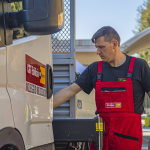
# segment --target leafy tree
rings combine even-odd
[[[136,34],[140,32],[150,26],[150,0],[147,0],[143,2],[143,4],[138,7],[137,12],[138,10],[138,14],[137,23],[138,23],[136,27],[136,31],[132,31]],[[146,60],[150,67],[150,48],[145,50],[144,50],[138,53],[140,58],[141,58],[145,60]]]
[[[140,58],[144,59],[146,62],[147,60],[147,62],[150,67],[150,48],[145,50],[144,50],[138,53]]]

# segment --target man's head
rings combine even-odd
[[[93,43],[95,43],[95,40],[100,37],[103,36],[104,36],[104,41],[107,42],[112,43],[110,42],[114,39],[118,41],[118,45],[120,48],[120,37],[116,30],[109,26],[105,26],[101,28],[93,35],[93,36],[91,40],[92,40]]]
[[[119,46],[120,48],[120,37],[118,33],[117,34],[116,30],[109,26],[105,26],[101,28],[93,35],[92,40],[92,42],[95,43],[95,47],[97,48],[97,53],[101,58],[104,61],[109,63],[109,62],[113,61],[114,58],[115,60],[115,56],[119,49],[120,52]]]

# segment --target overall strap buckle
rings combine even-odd
[[[102,74],[102,69],[103,61],[99,61],[98,64],[98,68],[97,79],[100,83],[101,82]]]
[[[132,57],[130,63],[127,75],[127,81],[131,81],[131,79],[132,77],[134,64],[136,57]]]
[[[127,76],[127,78],[132,78],[133,71],[128,71]]]
[[[97,75],[97,80],[100,79],[101,79],[101,73],[103,72],[98,72]]]

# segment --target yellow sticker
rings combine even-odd
[[[98,123],[97,122],[96,124],[96,132],[97,130],[98,132],[100,127],[100,131],[103,131],[103,123],[99,123],[101,124]],[[98,126],[98,125],[99,124],[99,127]]]
[[[120,103],[116,103],[116,107],[121,107],[121,104]]]
[[[44,68],[40,66],[41,75],[40,76],[40,83],[44,84],[45,86],[45,68]]]
[[[126,78],[118,78],[118,81],[126,81]]]
[[[58,26],[62,26],[64,22],[64,12],[63,12],[59,14],[58,15]]]

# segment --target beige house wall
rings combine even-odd
[[[101,60],[100,56],[97,55],[96,52],[76,52],[75,55],[75,59],[76,59],[82,64],[87,66],[96,61],[100,61]]]

